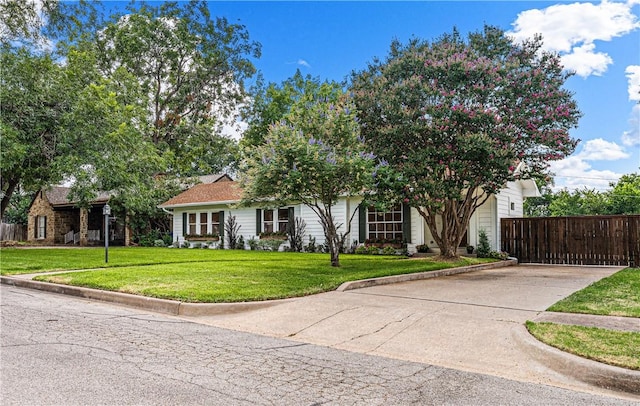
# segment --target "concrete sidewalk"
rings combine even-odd
[[[425,363],[519,380],[594,392],[596,386],[639,395],[640,372],[605,365],[568,354],[542,344],[529,335],[524,326],[525,321],[538,319],[550,305],[597,280],[617,272],[621,267],[584,267],[522,265],[513,267],[485,270],[439,278],[315,295],[246,313],[188,318],[200,323],[352,351]],[[628,319],[632,324],[639,319]]]

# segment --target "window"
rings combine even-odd
[[[211,233],[214,234],[220,234],[220,212],[212,212],[211,215]]]
[[[281,209],[267,210],[263,210],[263,233],[282,232],[286,232],[289,221],[289,208],[279,208]]]
[[[381,239],[403,241],[403,219],[402,206],[398,205],[393,207],[390,211],[384,212],[378,211],[372,206],[368,208],[367,222],[368,224],[368,240]]]
[[[200,219],[199,226],[200,232],[198,234],[203,235],[207,234],[208,214],[206,213],[200,213]]]
[[[41,239],[42,239],[46,238],[46,216],[37,216],[36,219],[36,228],[37,226],[36,234],[36,238]]]
[[[188,234],[195,235],[196,233],[197,228],[196,227],[196,213],[189,213],[188,218]]]

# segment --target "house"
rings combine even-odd
[[[28,234],[27,241],[49,245],[54,244],[78,244],[83,246],[93,244],[104,244],[104,218],[102,210],[112,196],[107,192],[100,192],[87,209],[77,207],[76,202],[69,199],[70,187],[55,186],[39,191],[29,206],[28,215]],[[129,227],[125,226],[124,221],[116,221],[109,226],[110,243],[121,244],[126,246],[130,245],[131,233]],[[228,174],[214,174],[194,178],[197,182],[210,183],[232,181]],[[194,183],[183,184],[185,190]]]
[[[27,241],[49,245],[54,244],[78,244],[82,246],[104,242],[104,222],[103,209],[110,198],[110,194],[102,191],[90,204],[89,208],[79,208],[74,201],[69,199],[70,187],[52,187],[38,192],[29,206],[28,214]],[[110,227],[110,241],[128,246],[130,236],[128,229],[119,221]]]
[[[249,207],[238,207],[242,194],[239,184],[233,180],[206,184],[200,183],[158,206],[173,214],[173,241],[181,243],[191,237],[199,235],[219,235],[224,242],[224,229],[225,219],[233,216],[240,227],[238,231],[245,241],[259,237],[261,233],[268,232],[285,231],[288,224],[298,217],[306,222],[306,235],[304,243],[308,243],[310,237],[314,237],[317,244],[323,244],[325,239],[322,227],[315,213],[309,208],[301,204],[292,204],[277,208]],[[409,252],[415,252],[417,245],[425,244],[435,251],[439,250],[426,224],[415,208],[400,205],[387,212],[377,212],[374,207],[362,207],[360,198],[344,198],[339,200],[332,210],[337,223],[348,224],[351,220],[351,235],[347,241],[361,243],[368,239],[406,240]],[[519,180],[507,184],[499,193],[490,197],[484,205],[478,208],[471,218],[465,238],[460,246],[477,245],[479,230],[485,229],[493,250],[497,250],[500,245],[500,219],[506,217],[523,217],[523,199],[539,195],[536,184],[531,180]],[[345,232],[344,225],[339,231]]]

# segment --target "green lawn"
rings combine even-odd
[[[625,332],[609,330],[599,328],[557,324],[553,323],[539,323],[527,322],[527,327],[533,336],[539,340],[567,352],[601,362],[630,369],[640,370],[640,333],[634,332]]]
[[[632,369],[640,369],[640,333],[616,331],[597,328],[549,323],[535,323],[528,320],[527,328],[537,339],[549,345],[580,356],[609,364]],[[546,310],[561,312],[634,317],[640,317],[640,268],[627,268],[609,277],[602,279],[556,303]]]
[[[291,253],[277,252],[154,248],[114,248],[110,253],[109,268],[88,271],[38,276],[36,280],[47,281],[191,302],[230,302],[275,299],[300,296],[332,290],[344,282],[375,277],[435,270],[486,262],[486,259],[464,258],[457,262],[439,262],[429,259],[410,260],[397,257],[354,255],[341,255],[341,268],[331,268],[328,254]],[[2,274],[97,268],[104,266],[104,249],[1,249]]]
[[[235,257],[242,260],[231,251],[224,251],[196,249],[145,248],[139,247],[111,247],[109,251],[109,263],[105,265],[105,248],[38,248],[26,249],[4,248],[0,249],[0,271],[2,275],[33,273],[62,270],[87,269],[106,267],[116,267],[136,265],[168,264],[175,263],[211,261],[215,259]]]
[[[626,268],[583,289],[552,305],[547,311],[619,316],[640,317],[640,268]]]

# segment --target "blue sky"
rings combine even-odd
[[[456,26],[461,33],[480,30],[486,24],[498,26],[517,38],[525,38],[537,33],[543,34],[546,48],[560,53],[565,65],[578,73],[565,84],[573,92],[583,116],[572,136],[582,140],[573,156],[552,164],[557,187],[606,189],[611,181],[615,181],[623,174],[640,172],[640,1],[578,2],[518,1],[501,1],[341,2],[269,2],[209,2],[212,14],[245,25],[252,39],[262,44],[262,57],[254,62],[266,81],[280,83],[300,69],[302,73],[328,80],[342,81],[353,70],[361,70],[375,57],[385,58],[393,38],[405,42],[413,36],[431,41]]]

